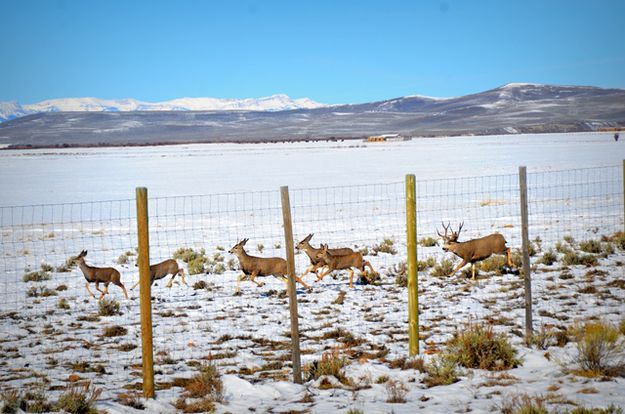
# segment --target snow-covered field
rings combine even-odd
[[[481,273],[474,284],[459,277],[432,277],[429,270],[419,273],[421,346],[426,361],[468,322],[490,322],[496,331],[507,333],[523,360],[523,365],[508,372],[510,379],[482,370],[464,369],[459,383],[427,389],[421,372],[391,367],[407,353],[407,291],[395,283],[394,268],[406,259],[404,174],[417,174],[418,238],[435,237],[441,221],[464,222],[463,239],[500,231],[514,250],[520,247],[518,165],[529,167],[530,239],[539,239],[533,278],[534,327],[560,329],[595,317],[618,323],[623,319],[625,292],[623,284],[625,253],[619,249],[599,259],[596,267],[537,264],[541,254],[569,235],[577,242],[611,235],[623,228],[622,142],[616,143],[606,134],[570,134],[558,135],[444,138],[382,143],[349,142],[247,145],[235,144],[115,149],[75,149],[0,152],[1,236],[0,327],[1,331],[0,378],[3,387],[32,387],[45,381],[49,396],[57,396],[74,374],[105,390],[97,406],[112,412],[135,412],[116,401],[119,393],[127,393],[141,383],[138,290],[127,301],[115,285],[109,293],[122,304],[118,316],[98,316],[98,304],[88,297],[80,271],[50,272],[50,281],[22,282],[24,273],[40,269],[42,261],[56,268],[83,249],[88,249],[87,264],[118,267],[127,289],[138,279],[133,257],[119,265],[119,256],[135,248],[134,187],[148,186],[150,198],[150,242],[152,263],[165,259],[181,248],[206,249],[208,273],[187,276],[189,287],[177,284],[168,290],[161,281],[153,287],[153,305],[157,400],[146,404],[154,412],[176,412],[170,404],[180,396],[179,379],[193,375],[199,362],[213,359],[223,375],[226,401],[218,406],[218,412],[318,412],[360,410],[367,412],[412,412],[421,407],[431,412],[489,412],[513,394],[552,395],[551,401],[566,401],[588,406],[625,405],[623,378],[601,381],[565,374],[560,364],[574,354],[575,344],[541,350],[523,345],[524,311],[523,283],[518,275]],[[265,287],[242,281],[242,295],[235,295],[236,259],[226,251],[239,240],[249,236],[248,252],[263,256],[285,256],[278,188],[282,184],[290,187],[295,239],[314,233],[311,244],[325,243],[367,250],[367,258],[382,275],[380,285],[358,285],[349,290],[344,271],[313,285],[312,290],[298,289],[302,358],[304,364],[318,360],[324,352],[336,348],[351,362],[344,370],[352,385],[323,390],[315,380],[298,386],[291,383],[288,305],[282,281],[264,277]],[[405,405],[387,403],[387,389],[380,377],[401,381],[408,388]],[[419,260],[453,258],[437,246],[417,248]],[[128,332],[118,337],[103,336],[105,327],[124,326]],[[296,267],[300,273],[309,264],[304,254],[297,254]],[[387,238],[397,252],[376,252]],[[312,285],[313,274],[303,278]]]

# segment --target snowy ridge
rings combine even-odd
[[[48,112],[100,112],[104,111],[111,112],[146,111],[228,111],[232,110],[251,111],[277,111],[301,109],[313,109],[327,106],[307,98],[293,99],[284,94],[277,94],[266,97],[239,99],[225,99],[201,97],[197,98],[181,98],[160,102],[152,102],[140,101],[132,98],[115,100],[109,100],[92,97],[52,99],[32,104],[21,105],[14,101],[0,102],[0,122],[35,113]]]

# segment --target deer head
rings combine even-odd
[[[304,249],[309,242],[313,236],[313,234],[312,233],[307,236],[301,241],[297,244],[295,248],[298,250],[300,250]]]
[[[460,224],[457,233],[451,229],[451,235],[448,235],[448,231],[450,230],[450,223],[448,222],[447,226],[442,222],[443,229],[445,230],[445,234],[441,234],[437,229],[437,233],[444,241],[442,248],[445,251],[449,251],[452,245],[458,244],[459,235],[463,226],[464,222]]]
[[[88,252],[87,250],[83,250],[74,258],[74,262],[76,263],[80,263],[83,262],[84,264],[84,258],[87,254]]]
[[[244,246],[247,242],[250,239],[246,238],[244,239],[243,239],[232,247],[229,251],[230,254],[236,254],[244,252]]]

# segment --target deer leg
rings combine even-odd
[[[369,261],[364,261],[363,266],[363,273],[366,266],[367,267],[370,269],[371,273],[376,273],[376,272],[372,266]]]
[[[125,287],[121,281],[117,283],[114,283],[121,288],[124,294],[126,299],[128,300],[129,298]],[[108,293],[108,289],[107,287],[107,291]]]
[[[177,274],[173,274],[171,278],[169,280],[166,285],[167,288],[171,288],[173,284],[173,281],[176,275]]]
[[[95,296],[91,290],[90,290],[89,286],[89,282],[88,281],[85,285],[85,286],[89,293],[92,298],[95,298]]]
[[[507,263],[509,267],[512,267],[513,263],[512,264],[511,254],[511,250],[509,247],[507,249],[506,247],[506,251]]]
[[[463,259],[461,263],[447,276],[450,276],[457,272],[460,268],[464,267],[468,262],[468,261]]]
[[[310,289],[310,286],[305,283],[301,278],[302,277],[297,277],[297,275],[295,275],[295,277],[296,281],[303,285],[306,289]]]
[[[475,280],[475,263],[471,263],[472,275],[472,280]]]
[[[354,271],[350,268],[349,270],[348,268],[349,274],[349,288],[353,288],[353,279]]]
[[[243,273],[237,277],[237,284],[235,292],[238,293],[240,293],[240,281],[246,276],[245,273]]]
[[[317,280],[315,281],[320,281],[326,276],[330,273],[331,273],[330,267],[329,267],[324,271],[320,273],[322,274],[317,275]]]
[[[182,280],[182,283],[186,286],[188,286],[187,282],[186,284],[184,269],[180,268],[182,269],[179,269],[178,273],[180,276]]]
[[[256,276],[258,275],[258,271],[254,271],[250,276],[250,281],[254,282],[258,287],[260,287],[264,286],[264,284],[263,282],[259,282],[255,281]]]

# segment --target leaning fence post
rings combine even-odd
[[[417,266],[416,220],[416,192],[415,175],[406,175],[406,215],[407,237],[407,274],[409,337],[409,355],[413,356],[419,353],[419,332],[418,309],[418,289]]]
[[[530,338],[533,333],[532,310],[531,275],[530,269],[529,252],[528,209],[527,182],[527,174],[525,166],[519,166],[520,197],[521,227],[522,233],[522,264],[524,277],[525,291],[525,320],[526,338]]]
[[[137,187],[136,192],[137,223],[138,237],[138,265],[140,277],[140,314],[141,326],[142,348],[143,390],[144,398],[154,398],[153,342],[152,335],[151,292],[151,281],[149,265],[149,246],[147,192],[147,188],[143,187]]]
[[[623,203],[624,209],[623,214],[624,212],[623,220],[624,218],[624,225],[625,223],[625,158],[623,161],[623,166],[622,170],[623,176],[623,198],[624,202]],[[625,227],[624,230],[625,232]]]
[[[291,328],[292,362],[293,368],[293,381],[298,384],[302,383],[299,335],[299,327],[295,278],[294,242],[293,238],[291,212],[288,186],[281,186],[281,200],[283,216],[283,223],[285,239],[285,247],[287,259],[287,266],[288,280],[287,282],[290,312]]]

